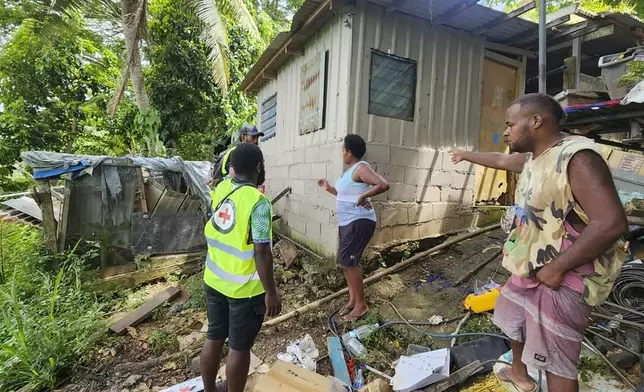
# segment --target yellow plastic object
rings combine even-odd
[[[491,291],[479,295],[471,294],[467,296],[464,302],[465,308],[475,313],[479,313],[489,311],[495,309],[496,300],[500,293],[499,289],[491,289]]]

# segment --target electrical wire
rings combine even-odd
[[[607,302],[594,308],[597,312],[606,316],[614,317],[621,316],[624,320],[641,324],[644,324],[644,264],[629,263],[623,266],[614,284],[610,295]]]

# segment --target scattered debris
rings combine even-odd
[[[135,385],[138,381],[142,379],[142,376],[140,375],[133,375],[135,374],[131,375],[122,383],[123,388],[124,387],[130,387]]]
[[[194,392],[200,392],[204,390],[204,386],[203,381],[201,377],[198,377],[184,382],[162,390],[159,392],[183,392],[187,391]]]
[[[275,246],[273,250],[275,255],[274,259],[276,263],[282,265],[287,269],[290,267],[293,262],[297,259],[298,255],[297,250],[291,242],[287,241],[279,241]]]
[[[315,372],[317,368],[316,364],[316,360],[319,356],[319,352],[313,340],[309,334],[306,334],[302,339],[295,341],[288,345],[285,353],[278,354],[277,358],[282,361],[294,364],[309,370]]]
[[[432,315],[428,320],[429,323],[433,325],[437,325],[441,324],[444,320],[443,316],[437,315]]]
[[[359,390],[358,392],[392,392],[392,388],[391,387],[388,383],[381,379],[376,379]]]
[[[179,342],[179,350],[182,351],[191,346],[192,344],[205,338],[204,334],[198,331],[196,331],[184,336],[180,336],[176,338]]]
[[[437,350],[416,354],[412,356],[402,356],[395,368],[395,374],[392,381],[394,391],[399,392],[412,392],[445,379],[449,377],[450,363],[450,356],[449,349],[440,349]]]
[[[333,336],[327,338],[328,354],[332,365],[334,376],[344,382],[345,384],[350,385],[351,383],[351,379],[347,367],[341,341],[339,337]]]
[[[259,382],[254,388],[253,392],[346,392],[346,387],[340,380],[330,377],[325,377],[316,373],[289,363],[278,360],[265,376],[261,378]]]
[[[125,333],[128,327],[133,327],[139,324],[147,318],[154,310],[162,305],[166,302],[171,300],[179,296],[181,292],[180,288],[171,287],[156,295],[132,312],[131,312],[108,328],[119,335]]]

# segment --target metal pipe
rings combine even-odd
[[[539,0],[539,55],[538,59],[539,63],[539,93],[546,93],[546,24],[547,0]]]
[[[606,365],[610,367],[622,380],[626,384],[635,392],[635,387],[625,375],[605,356],[591,343],[589,339],[585,337],[584,340],[584,344],[589,348],[606,363]]]
[[[393,379],[392,377],[368,365],[363,363],[362,366],[367,370],[385,379],[391,383],[391,382]]]
[[[601,314],[596,312],[591,312],[591,316],[596,317],[602,318],[606,320],[615,321],[625,325],[633,327],[638,328],[644,331],[644,324],[639,323],[626,320],[620,319],[619,318]]]
[[[619,348],[620,348],[636,356],[640,356],[638,355],[640,354],[631,349],[621,344],[610,338],[604,336],[595,332],[590,329],[587,329],[586,332],[587,332],[606,341],[607,341],[612,344]]]

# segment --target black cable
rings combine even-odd
[[[644,324],[644,264],[629,263],[623,266],[615,282],[607,301],[603,304],[594,308],[600,314],[616,318],[619,314],[624,320]]]

